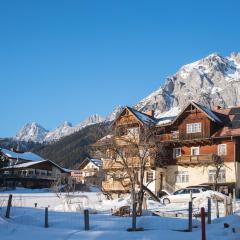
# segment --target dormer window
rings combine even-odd
[[[186,127],[187,133],[200,133],[201,131],[201,123],[190,123],[192,124],[187,124],[187,129]]]

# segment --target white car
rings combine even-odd
[[[192,193],[192,199],[197,198],[195,197],[200,197],[202,193],[207,191],[208,189],[201,187],[202,188],[198,187],[195,188],[193,187],[189,188],[184,188],[176,191],[171,194],[163,196],[161,199],[162,203],[166,205],[166,204],[173,203],[185,203],[190,201],[191,195]]]

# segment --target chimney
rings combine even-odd
[[[150,109],[152,110],[148,110],[144,113],[147,115],[151,117],[154,117],[154,110]]]

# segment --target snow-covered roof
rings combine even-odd
[[[32,166],[46,161],[48,160],[42,160],[40,161],[28,162],[14,165],[12,166],[5,167],[2,169],[7,169],[12,168],[10,169],[15,168],[24,168]]]
[[[70,170],[65,168],[63,168],[57,164],[50,160],[41,160],[39,161],[34,161],[18,164],[10,166],[5,167],[2,169],[10,169],[15,168],[13,169],[20,168],[25,168],[36,165],[40,163],[47,162],[51,163],[53,165],[58,168],[62,171],[66,173],[67,171],[67,173],[71,171]]]
[[[202,112],[204,112],[211,120],[215,122],[222,123],[222,122],[218,116],[212,111],[206,107],[200,104],[193,101],[191,101],[178,115],[173,122],[175,122],[182,114],[188,107],[188,106],[192,104],[194,106]]]
[[[138,111],[137,110],[133,108],[127,107],[140,121],[146,124],[156,124],[157,122],[157,120],[155,118],[148,115],[142,112]]]
[[[175,119],[181,111],[179,107],[174,107],[172,108],[168,111],[163,113],[161,112],[157,112],[156,110],[155,114],[155,118],[158,120],[156,125],[158,126],[167,125],[171,124]]]
[[[102,160],[98,159],[90,159],[90,161],[96,165],[96,166],[101,167],[103,163],[102,164]]]
[[[101,167],[103,163],[102,164],[102,160],[98,159],[90,158],[86,157],[88,158],[85,158],[83,162],[80,164],[79,168],[81,169],[85,167],[85,166],[91,162],[92,163],[96,166],[99,167]]]
[[[44,159],[38,155],[31,152],[27,152],[21,153],[14,152],[6,149],[2,149],[3,154],[10,158],[19,159],[30,161],[39,161]]]
[[[216,114],[206,107],[198,103],[192,102],[194,106],[195,105],[196,106],[206,113],[212,121],[222,123],[222,122]]]

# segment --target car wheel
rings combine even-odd
[[[165,205],[170,204],[170,200],[168,198],[164,198],[163,201],[164,206]]]

